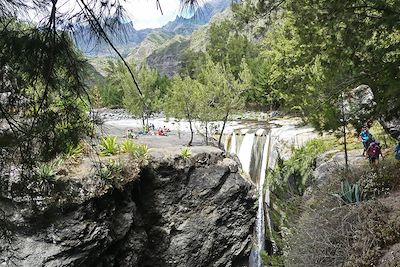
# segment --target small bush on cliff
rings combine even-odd
[[[298,149],[295,149],[290,159],[286,161],[278,160],[278,163],[273,172],[268,174],[271,182],[271,190],[279,192],[279,191],[286,192],[288,191],[297,194],[302,195],[306,186],[306,183],[311,180],[315,164],[315,160],[318,155],[326,151],[330,148],[330,143],[323,139],[315,139],[306,143],[306,145]]]
[[[103,137],[100,142],[100,155],[103,156],[107,156],[114,155],[118,153],[119,147],[117,143],[117,138],[114,136],[106,136],[108,137]]]

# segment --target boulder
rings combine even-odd
[[[396,139],[400,141],[400,118],[386,119],[388,118],[382,117],[379,120],[386,132],[390,133],[391,136]]]
[[[197,267],[202,266],[246,266],[252,245],[251,239],[256,213],[256,203],[255,191],[252,185],[238,174],[234,161],[226,159],[220,150],[215,154],[203,153],[194,156],[184,164],[178,158],[160,159],[141,170],[139,179],[133,179],[121,189],[111,188],[103,193],[84,197],[80,196],[79,201],[72,197],[67,201],[55,201],[40,208],[36,207],[43,201],[42,197],[14,199],[0,198],[1,217],[0,222],[0,266],[11,266],[175,266]]]

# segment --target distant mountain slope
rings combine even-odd
[[[225,9],[224,11],[219,13],[215,13],[213,17],[209,23],[200,27],[189,36],[179,36],[170,40],[159,47],[153,50],[147,57],[146,62],[149,66],[153,68],[157,68],[161,73],[170,76],[172,76],[178,73],[181,67],[182,63],[182,56],[184,51],[188,49],[195,52],[200,51],[204,51],[208,42],[208,32],[210,28],[211,22],[216,22],[230,17],[232,13],[230,9]],[[140,56],[138,54],[138,59]],[[143,60],[143,57],[140,58]]]
[[[75,25],[73,36],[76,46],[86,55],[94,57],[94,56],[101,57],[115,57],[116,55],[110,48],[108,44],[102,39],[98,39],[90,30],[89,25]],[[134,29],[132,22],[128,22],[124,23],[121,23],[116,29],[112,30],[107,30],[106,33],[113,43],[118,49],[121,54],[126,55],[131,51],[133,47],[142,42],[146,37],[152,30],[148,29],[140,30],[138,31]]]
[[[168,76],[172,76],[177,73],[177,72],[181,67],[181,63],[182,63],[181,59],[182,51],[187,48],[190,42],[188,39],[180,35],[177,35],[171,40],[153,53],[149,56],[146,61],[149,66],[153,68],[156,68],[159,72]]]
[[[178,15],[175,20],[170,22],[161,28],[155,29],[136,30],[131,22],[122,23],[118,28],[107,32],[109,37],[124,57],[130,55],[139,59],[145,58],[151,51],[155,50],[155,46],[172,38],[176,35],[188,36],[201,26],[207,24],[215,14],[221,12],[231,5],[232,0],[212,0],[197,10],[191,18],[185,18]],[[77,25],[73,35],[77,47],[85,54],[92,57],[116,57],[116,54],[110,50],[109,45],[102,41],[97,39],[90,31],[88,25]],[[145,38],[151,34],[150,39]]]
[[[137,63],[143,63],[147,57],[151,54],[158,48],[159,48],[170,40],[176,36],[174,33],[160,31],[158,32],[153,32],[148,35],[140,44],[133,48],[133,50],[129,53],[128,58],[127,56],[128,61],[133,61]]]

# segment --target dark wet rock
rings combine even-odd
[[[0,265],[9,266],[194,266],[246,266],[251,246],[251,238],[256,211],[254,191],[251,184],[238,174],[233,160],[225,160],[221,151],[217,153],[200,153],[187,160],[179,158],[160,159],[144,168],[140,174],[140,179],[127,184],[120,190],[111,188],[103,193],[87,197],[72,198],[62,203],[43,204],[41,208],[36,207],[46,198],[23,199],[17,200],[4,197],[0,199],[1,216],[0,221]]]

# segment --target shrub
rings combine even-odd
[[[377,259],[374,251],[378,248],[381,237],[378,236],[381,231],[367,231],[364,226],[367,224],[374,225],[376,222],[376,228],[389,226],[381,221],[381,217],[387,217],[380,206],[370,203],[363,203],[360,205],[343,205],[341,206],[331,205],[324,201],[314,208],[308,207],[306,212],[300,217],[293,229],[293,234],[288,237],[288,245],[287,256],[285,259],[285,266],[341,266],[355,256],[359,258],[360,254],[369,254],[373,253],[375,256],[367,260],[370,264],[354,264],[348,266],[376,266],[372,262]],[[360,242],[354,243],[359,238]],[[370,243],[373,239],[375,243]],[[370,241],[368,242],[362,242],[366,240]]]
[[[187,159],[191,157],[192,153],[190,149],[191,148],[185,147],[181,149],[180,154],[183,159]]]
[[[104,137],[101,139],[100,146],[101,151],[100,154],[102,156],[108,156],[117,154],[118,152],[119,147],[117,143],[117,138],[114,136],[106,136],[108,137]]]
[[[126,153],[131,153],[135,150],[136,146],[136,145],[133,141],[129,139],[126,139],[122,142],[121,147],[121,152]]]

